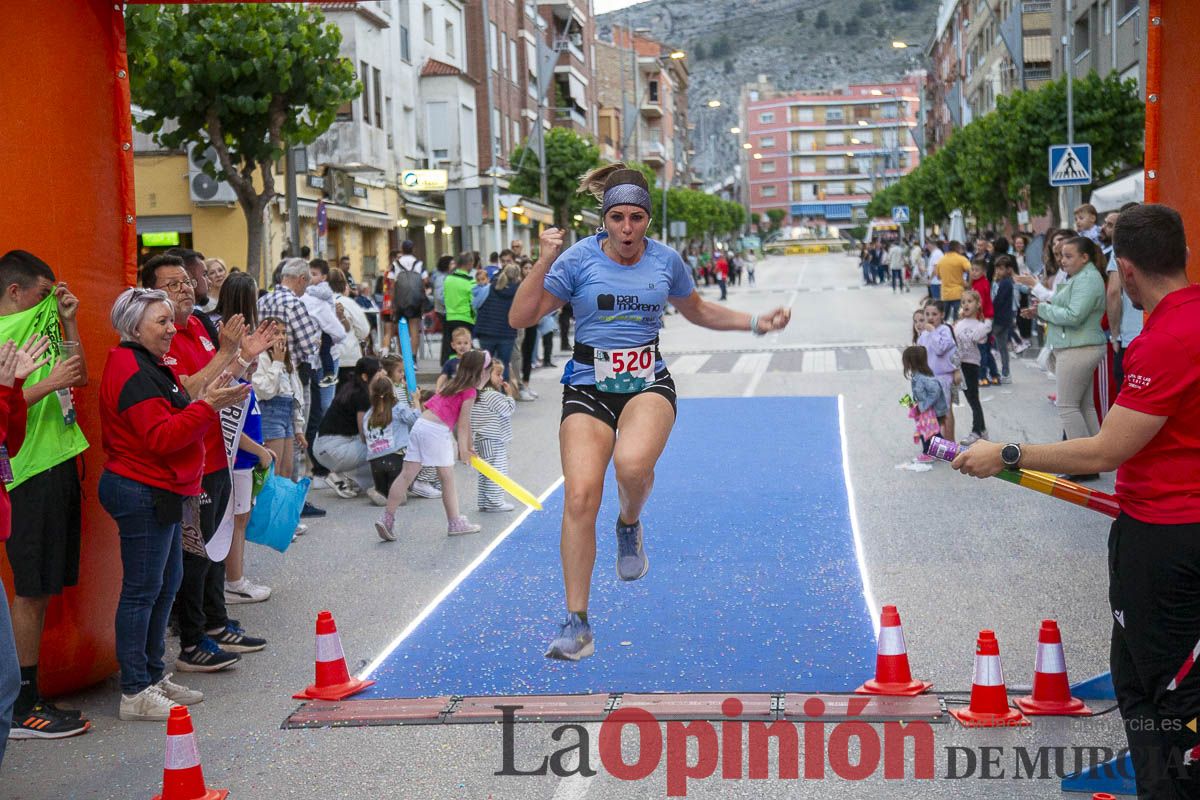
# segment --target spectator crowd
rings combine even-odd
[[[904,399],[917,430],[913,440],[922,443],[916,462],[931,463],[927,450],[933,434],[956,439],[955,407],[962,397],[970,409],[971,430],[959,440],[965,446],[989,437],[980,390],[1011,383],[1011,363],[1036,344],[1037,358],[1025,362],[1042,370],[1055,386],[1047,398],[1056,406],[1065,439],[1093,436],[1123,381],[1122,352],[1141,331],[1142,317],[1123,290],[1113,251],[1113,233],[1119,215],[1134,203],[1099,218],[1096,208],[1086,203],[1075,210],[1073,229],[1052,229],[1037,235],[1018,231],[1012,238],[984,232],[967,242],[935,240],[924,246],[898,239],[886,245],[878,240],[865,245],[859,257],[865,285],[883,285],[890,274],[893,291],[910,291],[913,285],[924,286],[927,293],[912,315],[911,341],[902,356],[905,374],[911,381],[911,393]],[[1064,476],[1077,482],[1098,479],[1096,473]]]

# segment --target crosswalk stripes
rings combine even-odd
[[[792,348],[760,351],[723,351],[674,355],[668,352],[664,357],[672,375],[715,374],[729,374],[752,375],[760,373],[818,373],[874,371],[899,373],[902,369],[900,347],[848,346],[823,349]]]
[[[802,371],[807,373],[818,372],[830,372],[837,371],[837,363],[836,352],[832,350],[818,350],[816,351],[805,351],[803,360]]]
[[[875,348],[866,350],[872,370],[881,370],[902,371],[902,362],[900,353],[898,350],[890,348]]]

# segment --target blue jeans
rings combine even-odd
[[[161,679],[164,673],[165,636],[170,610],[182,577],[182,529],[179,523],[164,525],[157,521],[152,487],[105,470],[99,482],[99,497],[101,504],[118,525],[123,573],[122,587],[116,614],[116,653],[121,675],[121,690],[126,695],[135,695]]]
[[[509,366],[515,344],[515,338],[500,338],[481,335],[479,341],[481,349],[491,353],[493,357],[504,364],[504,380],[509,380]]]
[[[1001,374],[1005,378],[1010,377],[1010,359],[1008,347],[1014,328],[1012,324],[1004,325],[999,325],[993,324],[993,334],[1001,359]]]
[[[4,587],[0,583],[0,767],[2,764],[12,720],[13,706],[18,696],[20,687],[20,672],[7,598]]]

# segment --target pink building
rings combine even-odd
[[[913,170],[920,160],[913,134],[918,123],[920,84],[924,73],[913,73],[900,82],[877,84],[856,84],[834,90],[803,92],[781,92],[764,83],[747,86],[742,96],[741,125],[748,205],[757,220],[770,209],[786,211],[786,221],[795,224],[823,221],[838,224],[866,221],[866,206],[873,193]]]

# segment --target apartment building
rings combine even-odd
[[[1072,52],[1072,72],[1077,77],[1082,77],[1094,70],[1103,76],[1115,70],[1124,79],[1136,79],[1139,87],[1145,87],[1145,56],[1146,50],[1147,0],[1073,0],[1071,30],[1073,35]],[[1057,42],[1066,31],[1065,0],[1052,0],[1047,2],[1052,23],[1052,36]],[[1056,79],[1065,73],[1062,54],[1053,62],[1053,74]]]
[[[873,193],[916,168],[920,154],[912,135],[918,120],[921,73],[914,73],[895,83],[855,84],[840,88],[801,92],[779,92],[763,81],[743,89],[741,116],[747,205],[756,219],[772,209],[784,209],[791,223],[819,220],[837,224],[866,219],[865,208]]]

